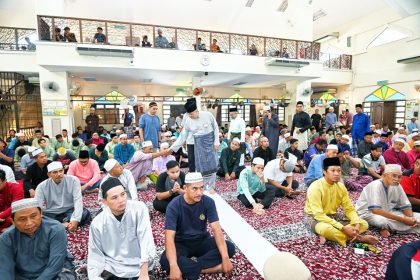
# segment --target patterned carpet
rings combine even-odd
[[[305,202],[305,193],[292,200],[285,198],[276,198],[264,217],[253,215],[251,210],[245,208],[236,198],[236,182],[217,181],[217,191],[242,217],[264,237],[281,251],[288,251],[298,256],[309,267],[314,279],[353,279],[383,279],[386,270],[386,266],[393,252],[401,245],[420,239],[420,235],[394,235],[389,238],[380,238],[380,242],[377,247],[383,251],[380,255],[370,252],[363,256],[356,255],[351,247],[344,248],[330,242],[323,246],[318,244],[318,238],[308,230],[303,222],[303,209]],[[164,247],[164,216],[154,210],[151,203],[155,196],[155,191],[152,186],[146,192],[139,192],[139,199],[146,203],[150,211],[152,227],[157,250],[156,263],[156,273],[157,279],[167,279],[166,275],[160,268],[158,259]],[[85,266],[86,264],[88,237],[88,227],[84,227],[69,235],[69,250],[76,258],[77,268]],[[231,279],[263,279],[239,250],[233,260],[234,272]],[[91,194],[84,196],[84,205],[94,213],[99,209],[96,199],[97,195]],[[225,279],[222,274],[217,275],[205,275],[200,279]],[[359,194],[351,191],[350,195],[353,201],[358,198]],[[79,272],[79,279],[88,279],[85,274]],[[299,182],[303,181],[303,175],[296,175]],[[379,232],[370,230],[370,233],[379,237]]]

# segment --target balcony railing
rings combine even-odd
[[[34,51],[34,45],[29,45],[24,38],[28,37],[32,41],[36,40],[36,29],[23,28],[9,27],[0,27],[0,50],[26,51]]]
[[[101,27],[106,38],[105,44],[129,46],[142,46],[142,41],[145,35],[153,48],[154,47],[158,29],[162,30],[162,35],[166,37],[169,43],[173,40],[177,44],[177,49],[194,51],[199,37],[201,39],[201,43],[205,45],[206,49],[210,50],[212,40],[216,39],[220,52],[232,54],[251,55],[250,47],[253,43],[256,48],[258,56],[282,56],[283,49],[285,49],[289,58],[294,59],[319,60],[320,47],[319,43],[286,39],[265,37],[250,35],[229,33],[223,32],[183,28],[124,22],[93,19],[60,17],[50,16],[38,16],[38,25],[39,39],[43,40],[62,41],[63,32],[65,27],[69,27],[76,41],[82,43],[92,43],[98,27]],[[56,33],[56,28],[60,29],[62,33]]]
[[[351,70],[352,68],[352,56],[350,55],[343,54],[321,53],[320,59],[323,63],[324,68],[333,69]]]

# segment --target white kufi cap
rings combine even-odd
[[[196,183],[204,181],[203,180],[202,174],[199,172],[190,172],[185,175],[185,183],[187,184],[191,184]]]
[[[61,162],[57,161],[55,161],[51,162],[51,163],[47,165],[47,171],[50,172],[61,169],[63,169],[63,166]]]
[[[118,162],[117,160],[113,159],[108,159],[104,164],[104,169],[108,172],[113,169]]]

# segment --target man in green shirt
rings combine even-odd
[[[53,146],[54,150],[56,151],[60,148],[62,147],[66,149],[69,149],[69,144],[65,141],[64,140],[63,136],[60,134],[55,135],[56,141],[54,141]]]
[[[226,181],[238,179],[240,172],[246,167],[238,165],[240,164],[241,152],[239,151],[240,147],[240,142],[239,138],[234,138],[231,142],[229,147],[224,149],[221,154],[219,161],[219,169],[216,174],[220,177],[224,177]]]
[[[261,215],[265,213],[265,209],[269,208],[275,196],[275,189],[271,186],[266,186],[264,182],[264,162],[263,158],[255,157],[252,162],[251,169],[244,169],[240,174],[239,179],[237,183],[237,198],[248,208],[253,208],[253,212],[258,215]]]
[[[54,149],[51,147],[49,145],[45,139],[43,138],[42,138],[38,140],[38,143],[40,147],[43,151],[47,157],[47,159],[52,161],[53,157],[55,153]]]

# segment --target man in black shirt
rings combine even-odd
[[[304,173],[306,172],[306,168],[303,159],[303,153],[298,149],[299,141],[296,139],[291,139],[290,142],[290,147],[285,150],[284,157],[287,159],[289,159],[289,153],[297,158],[297,161],[294,169],[293,172],[300,173]]]
[[[263,159],[264,159],[264,166],[270,161],[274,159],[276,159],[275,158],[271,149],[269,146],[269,142],[267,137],[261,137],[260,140],[259,147],[254,150],[253,158],[255,158],[259,157]]]
[[[313,113],[311,117],[312,123],[312,127],[313,125],[316,129],[318,133],[320,131],[322,127],[321,122],[322,117],[319,113],[319,109],[316,109],[314,115]]]
[[[299,150],[303,151],[307,150],[308,146],[308,130],[311,126],[311,121],[309,116],[306,112],[302,111],[304,110],[304,106],[302,101],[298,101],[296,105],[296,113],[293,117],[291,132],[291,134],[294,138],[299,140]]]
[[[32,152],[32,156],[34,157],[35,161],[33,164],[28,167],[25,175],[24,184],[24,194],[25,198],[30,198],[35,196],[35,191],[38,185],[43,181],[49,178],[48,175],[47,165],[51,162],[41,148],[39,148]]]
[[[157,180],[156,187],[156,197],[153,203],[154,209],[160,212],[165,213],[168,205],[171,200],[180,194],[184,194],[185,177],[185,173],[180,170],[179,163],[173,160],[166,163],[167,171],[160,174]]]

